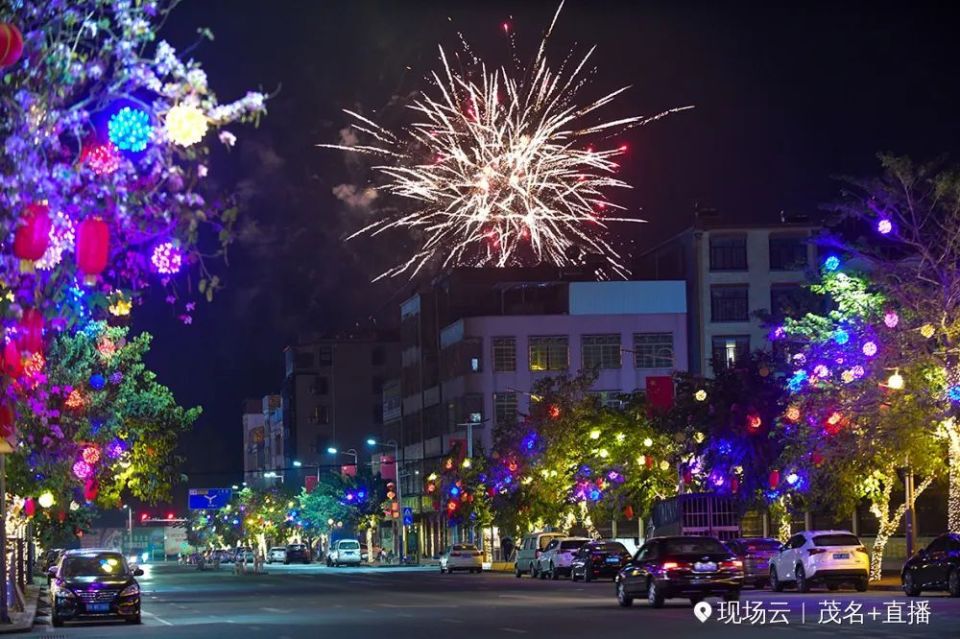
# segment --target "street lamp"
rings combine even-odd
[[[303,466],[302,462],[298,460],[294,460],[292,463],[294,467],[299,468]]]
[[[379,442],[373,438],[368,438],[366,441],[367,445],[373,447],[393,448],[394,452],[394,457],[393,461],[395,469],[395,474],[397,493],[397,501],[400,505],[401,512],[400,513],[401,549],[400,556],[402,561],[407,546],[406,533],[406,527],[403,522],[403,508],[400,466],[399,465],[399,445],[395,440],[391,440],[385,443]]]
[[[359,453],[355,449],[351,449],[344,451],[340,451],[335,447],[332,446],[327,448],[328,454],[335,455],[339,454],[353,457],[354,465],[355,467],[359,467],[358,466]]]

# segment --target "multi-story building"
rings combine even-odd
[[[344,457],[333,457],[326,450],[332,446],[342,452],[352,449],[362,452],[365,439],[382,433],[383,415],[382,394],[384,382],[397,376],[399,372],[399,344],[394,338],[380,334],[359,334],[309,338],[285,349],[285,377],[282,394],[282,413],[287,436],[286,455],[290,462],[296,461],[305,466],[334,464],[344,461]]]
[[[603,401],[616,402],[621,394],[645,390],[647,378],[686,369],[687,353],[686,292],[684,282],[603,282],[589,281],[586,274],[540,269],[457,269],[437,279],[401,305],[401,376],[384,388],[385,434],[402,443],[401,482],[405,505],[420,515],[417,528],[421,551],[431,555],[442,545],[446,530],[432,500],[422,495],[422,477],[457,439],[476,448],[490,449],[495,427],[527,412],[534,383],[545,377],[596,369],[595,391]]]
[[[264,475],[272,471],[276,472],[289,465],[285,453],[285,441],[281,395],[266,395],[261,400],[249,399],[244,401],[242,418],[244,449],[244,481],[252,485],[263,485],[269,483]]]
[[[693,226],[643,254],[636,272],[640,276],[653,279],[685,280],[687,284],[690,371],[710,376],[717,366],[729,366],[755,350],[767,348],[768,331],[760,317],[765,314],[775,317],[791,314],[811,304],[810,295],[803,286],[809,276],[808,269],[816,265],[816,246],[809,240],[820,228],[805,221],[786,221],[780,224],[754,225],[726,224],[716,216],[700,213]]]

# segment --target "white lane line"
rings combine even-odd
[[[459,619],[449,618],[442,618],[441,621],[446,623],[457,624],[461,624],[464,622],[463,621]]]
[[[519,629],[507,627],[502,627],[498,629],[507,632],[517,634],[527,634],[526,630]]]
[[[162,618],[151,612],[142,612],[142,614],[154,619],[164,625],[169,626],[173,626],[174,624]]]
[[[292,609],[283,609],[271,607],[261,607],[260,610],[267,612],[278,614],[286,614],[292,612]]]

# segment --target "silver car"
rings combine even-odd
[[[267,562],[272,564],[273,563],[285,563],[287,558],[287,553],[285,547],[274,547],[269,550],[267,557]]]

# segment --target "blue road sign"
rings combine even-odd
[[[232,490],[229,488],[201,488],[199,489],[190,489],[188,495],[188,507],[192,510],[218,509],[222,508],[228,504],[232,496]]]
[[[412,508],[406,507],[403,510],[402,520],[403,518],[403,525],[408,526],[412,525],[414,521]]]

